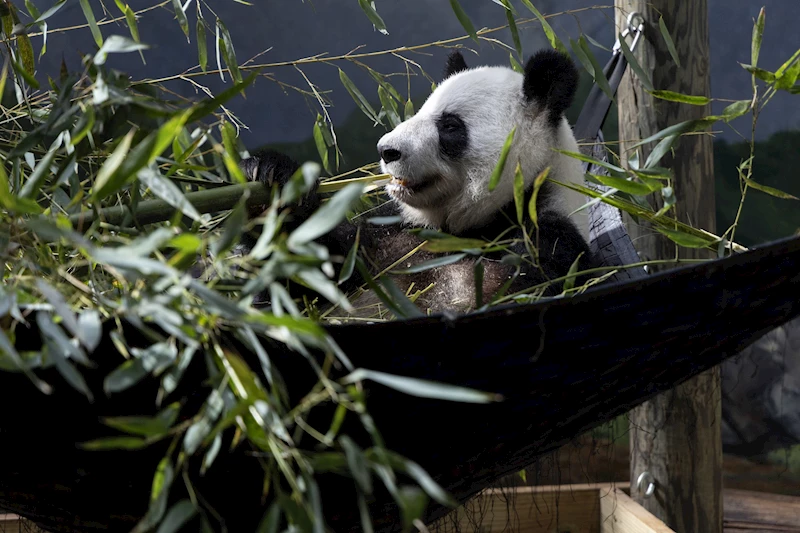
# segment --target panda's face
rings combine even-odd
[[[582,181],[583,175],[578,161],[554,152],[552,148],[578,151],[572,131],[562,114],[571,104],[577,84],[577,71],[569,58],[550,49],[536,53],[527,63],[524,75],[505,67],[468,68],[459,52],[451,54],[443,82],[434,91],[415,115],[381,138],[377,145],[383,172],[393,176],[386,187],[388,194],[401,204],[405,220],[418,225],[444,226],[456,232],[485,223],[513,200],[514,175],[517,168],[521,168],[525,185],[529,186],[541,171],[550,166],[550,177]],[[504,170],[496,187],[489,192],[488,184],[508,136],[515,127],[515,134]]]
[[[493,67],[485,67],[459,73],[445,80],[432,94],[416,114],[380,139],[378,146],[383,171],[393,177],[385,189],[393,198],[411,207],[425,209],[446,205],[462,195],[476,177],[490,175],[507,135],[525,111],[522,90],[523,77],[509,69]]]

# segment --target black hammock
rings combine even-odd
[[[615,279],[575,297],[500,307],[460,317],[434,316],[374,324],[331,326],[326,329],[357,367],[460,385],[503,394],[504,401],[483,405],[433,400],[406,395],[366,381],[369,408],[389,449],[417,461],[446,490],[462,503],[504,475],[516,472],[579,435],[731,357],[773,329],[800,315],[800,238],[792,238],[699,265],[648,276],[640,269],[621,269]],[[155,397],[159,382],[151,378],[124,392],[107,397],[102,390],[103,377],[123,361],[108,335],[114,324],[106,324],[96,368],[85,373],[96,402],[89,404],[51,368],[40,373],[57,391],[46,397],[18,374],[0,373],[0,458],[0,507],[34,520],[50,530],[70,532],[129,531],[147,510],[153,474],[168,445],[159,443],[137,451],[82,451],[75,444],[117,433],[98,422],[102,416],[151,415],[140,410]],[[222,454],[195,487],[204,500],[225,518],[228,531],[254,532],[269,503],[261,500],[264,473],[255,458],[239,448]],[[593,247],[613,266],[637,261],[617,210],[598,202],[591,210]],[[320,479],[326,521],[337,532],[361,530],[352,479],[324,474]],[[290,394],[302,395],[312,383],[297,383],[293,376],[308,376],[307,363],[279,343],[266,343],[273,364],[286,378]],[[601,139],[600,130],[610,105],[608,98],[594,86],[576,125],[576,137],[586,140]],[[374,524],[382,531],[399,531],[401,520],[390,494],[379,492],[369,506]],[[204,370],[190,366],[175,394],[205,398]],[[615,91],[627,64],[617,51],[604,70]],[[33,319],[31,328],[16,335],[18,349],[36,349],[42,345]],[[426,524],[445,514],[448,509],[432,500],[424,514]],[[230,337],[222,340],[259,368],[256,358]],[[128,340],[136,339],[136,329],[124,323]]]

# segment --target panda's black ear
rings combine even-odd
[[[469,68],[466,63],[462,54],[456,49],[451,52],[448,56],[443,78],[445,79],[456,73],[467,70]]]
[[[571,105],[576,92],[579,78],[577,69],[570,57],[552,49],[546,49],[538,52],[529,59],[525,67],[523,88],[526,99],[535,100],[547,110],[550,122],[553,126],[557,126],[563,114]]]

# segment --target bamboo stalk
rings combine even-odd
[[[201,213],[231,209],[237,204],[245,192],[249,192],[249,196],[245,203],[248,207],[261,204],[268,204],[271,199],[271,193],[269,188],[261,182],[250,182],[244,185],[238,184],[197,191],[185,194],[185,198]],[[85,211],[69,217],[74,228],[88,228],[98,217],[109,224],[118,225],[132,212],[128,205],[117,205],[94,211]],[[165,201],[159,199],[139,202],[135,215],[137,221],[143,225],[151,224],[168,220],[173,217],[177,209]]]

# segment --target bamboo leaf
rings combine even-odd
[[[629,65],[635,73],[638,80],[647,91],[653,91],[654,87],[648,75],[644,71],[633,53],[630,49],[626,41],[621,34],[618,34],[618,41],[620,44],[620,48]]]
[[[789,90],[795,83],[800,75],[800,48],[775,72],[776,80],[776,88],[778,89]]]
[[[413,396],[450,401],[480,404],[503,400],[502,396],[498,394],[483,392],[472,389],[410,377],[400,376],[362,368],[354,371],[340,380],[344,384],[350,384],[366,380],[372,381]]]
[[[343,70],[339,69],[339,76],[341,82],[362,112],[374,122],[382,124],[376,113],[370,104],[353,83],[351,80]]]
[[[643,145],[652,142],[674,135],[680,135],[686,133],[704,130],[716,122],[721,117],[712,116],[703,118],[685,121],[666,128],[635,144],[630,148],[635,148]]]
[[[598,62],[594,54],[591,50],[584,36],[582,34],[579,39],[578,43],[584,55],[588,60],[592,67],[590,72],[598,85],[609,98],[613,101],[615,101],[614,95],[611,89],[602,67]]]
[[[530,0],[522,0],[523,4],[533,13],[540,22],[551,47],[559,51],[565,55],[570,55],[562,42],[555,33],[550,25],[545,18],[532,3]]]
[[[757,78],[769,84],[776,82],[776,77],[775,73],[760,68],[745,64],[740,64],[743,68],[752,74]]]
[[[346,257],[341,270],[338,283],[341,284],[348,280],[351,277],[355,267],[355,262],[359,247],[360,241],[360,231],[361,227],[359,226],[356,231],[356,236],[353,244]]]
[[[155,195],[163,200],[190,218],[204,224],[211,218],[208,214],[201,215],[193,205],[189,201],[180,189],[169,179],[160,174],[156,169],[146,168],[138,173],[138,177],[143,184]]]
[[[108,437],[77,444],[81,448],[94,451],[101,450],[134,450],[143,448],[148,445],[148,441],[139,437]]]
[[[546,167],[537,177],[534,181],[534,184],[532,193],[528,208],[529,210],[529,215],[535,226],[538,228],[538,217],[537,208],[538,194],[542,185],[549,174],[550,168],[552,167]]]
[[[187,42],[190,42],[189,33],[189,25],[188,20],[181,4],[180,0],[172,0],[173,7],[176,15],[176,17],[183,32],[187,38]]]
[[[447,237],[445,238],[429,240],[423,247],[424,250],[437,253],[452,252],[481,249],[487,245],[486,241],[478,239],[474,239],[454,237]]]
[[[621,191],[635,195],[642,196],[652,193],[653,189],[647,185],[626,179],[612,176],[607,176],[595,174],[589,174],[604,185],[615,188]]]
[[[224,24],[221,19],[217,18],[216,23],[219,32],[221,32],[222,40],[222,52],[227,66],[233,78],[236,83],[242,83],[242,77],[236,58],[236,54],[231,36],[227,28]]]
[[[167,513],[155,533],[174,533],[179,531],[197,512],[195,507],[190,500],[184,499],[173,505]]]
[[[680,67],[680,62],[676,48],[669,32],[663,19],[663,16],[659,16],[659,28],[662,36],[667,46],[669,52],[678,67]]]
[[[389,35],[383,20],[374,8],[374,3],[369,0],[358,0],[360,6],[374,26],[378,31],[385,35]]]
[[[103,38],[88,0],[80,0],[80,4],[95,41],[98,47],[102,47],[103,43]]]
[[[402,121],[398,114],[396,105],[394,101],[386,90],[381,84],[378,88],[379,99],[380,101],[392,128],[396,128]]]
[[[649,155],[645,163],[645,168],[648,169],[654,167],[662,159],[665,154],[669,152],[679,136],[677,135],[671,135],[661,140],[654,148]]]
[[[330,174],[333,174],[330,168],[328,147],[325,141],[323,133],[325,126],[321,115],[318,114],[313,129],[313,138],[324,169]]]
[[[555,151],[576,159],[608,169],[609,171],[625,175],[626,171],[622,168],[602,160],[597,159],[583,154],[579,152],[575,152],[559,149],[553,149]]]
[[[571,265],[569,269],[565,280],[563,284],[563,291],[565,292],[570,290],[574,288],[575,280],[579,265],[581,257],[583,256],[583,252],[581,252]]]
[[[398,270],[393,270],[391,274],[412,274],[421,272],[455,263],[461,260],[469,254],[463,253],[456,253],[458,254],[446,255],[416,264],[410,268]]]
[[[476,43],[479,43],[475,29],[470,19],[460,4],[458,0],[450,0],[451,7],[462,26]]]
[[[127,53],[135,51],[139,51],[149,49],[149,45],[143,44],[119,35],[110,35],[105,41],[94,57],[94,63],[97,65],[105,64],[109,53]]]
[[[520,163],[518,162],[515,170],[514,181],[514,198],[518,223],[522,226],[523,215],[524,193],[524,179]]]
[[[523,54],[523,49],[515,19],[515,14],[508,0],[504,0],[503,4],[506,9],[506,15],[509,28],[518,58],[522,62]]]
[[[753,188],[768,194],[775,197],[783,199],[800,200],[800,198],[772,187],[761,184],[750,179],[745,179],[746,184]]]
[[[196,24],[196,35],[198,51],[198,59],[202,72],[207,72],[208,56],[206,31],[204,19],[200,16],[198,16]]]
[[[422,312],[420,310],[396,285],[390,277],[381,277],[379,280],[385,291],[392,300],[394,304],[403,313],[399,316],[403,318],[411,318],[423,316]]]
[[[679,230],[675,230],[663,227],[656,227],[655,229],[669,238],[678,245],[690,248],[706,248],[710,246],[713,246],[716,241],[687,233]]]
[[[751,65],[755,68],[757,65],[762,43],[765,24],[765,7],[762,7],[753,28],[751,43]]]
[[[362,194],[364,186],[360,183],[352,183],[332,196],[329,201],[316,211],[296,229],[290,235],[287,242],[290,248],[305,244],[325,234],[338,225]]]
[[[25,32],[18,35],[16,40],[20,58],[21,58],[21,63],[27,73],[33,78],[35,71],[34,53],[30,38]]]
[[[524,74],[524,69],[520,63],[514,58],[513,54],[509,53],[509,60],[513,70],[521,74]]]
[[[752,101],[749,99],[745,100],[741,100],[733,103],[727,106],[722,112],[722,116],[728,121],[743,115],[749,111],[751,107]]]
[[[258,72],[254,72],[242,81],[221,92],[216,96],[193,106],[191,112],[185,122],[190,123],[205,117],[209,114],[241,92],[255,80]]]
[[[710,103],[711,99],[704,96],[698,96],[688,95],[666,90],[656,90],[652,91],[647,91],[654,96],[661,99],[682,103],[701,106]]]
[[[18,195],[20,199],[33,199],[39,192],[48,177],[52,175],[51,167],[60,143],[56,143],[39,162],[30,176],[21,189]]]
[[[507,136],[502,149],[497,163],[493,171],[488,184],[488,189],[490,192],[494,190],[498,184],[504,170],[509,152],[511,148],[517,127],[515,125]]]

